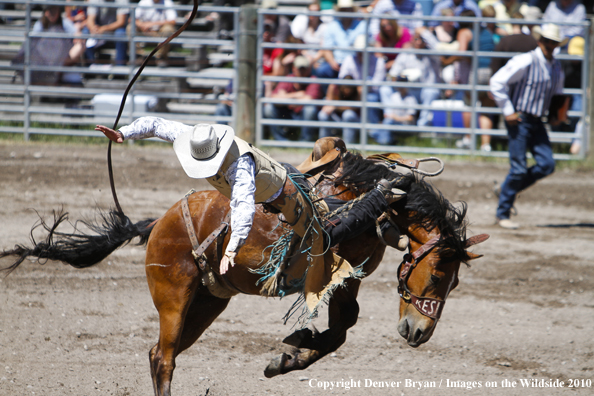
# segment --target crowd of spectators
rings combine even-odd
[[[125,65],[129,63],[128,38],[131,29],[135,29],[137,35],[151,37],[168,37],[174,32],[177,15],[172,0],[87,0],[85,6],[75,5],[60,6],[51,4],[41,6],[42,16],[33,26],[32,33],[64,33],[71,36],[67,38],[51,37],[33,37],[30,43],[30,61],[31,65],[52,66],[91,65],[105,61],[99,58],[100,50],[105,47],[115,48],[115,57],[109,61],[115,65]],[[31,76],[31,83],[36,84],[52,85],[61,84],[81,84],[82,77],[79,73],[46,71],[34,71]],[[169,46],[165,46],[156,53],[156,65],[166,68]],[[12,61],[13,64],[23,64],[25,56],[24,45]],[[135,12],[135,27],[130,26],[130,3],[138,3]],[[140,43],[136,52],[142,54],[143,49]],[[117,40],[110,40],[113,36]]]
[[[321,49],[293,50],[292,59],[302,56],[310,61],[312,77],[338,80],[332,84],[319,85],[324,98],[329,101],[341,101],[336,106],[325,105],[299,119],[315,119],[326,124],[317,131],[307,126],[306,132],[291,135],[287,127],[271,127],[271,138],[278,139],[314,140],[318,137],[339,135],[348,143],[359,143],[360,127],[328,128],[327,123],[359,123],[365,118],[371,140],[383,145],[394,145],[411,135],[404,126],[428,127],[433,123],[432,104],[448,99],[458,106],[473,105],[468,87],[476,76],[476,85],[488,86],[490,78],[508,59],[482,56],[475,63],[467,51],[528,52],[536,47],[541,24],[549,23],[580,22],[586,19],[585,7],[577,0],[558,0],[549,2],[506,0],[442,0],[429,7],[423,1],[405,0],[373,0],[368,7],[357,7],[352,0],[337,0],[332,10],[315,0],[308,7],[308,11],[321,12],[321,16],[298,15],[290,23],[289,35],[282,42],[313,44]],[[486,90],[477,91],[477,127],[484,130],[498,128],[500,121],[497,114],[479,112],[481,108],[495,108],[495,103]],[[559,50],[564,53],[583,54],[583,26],[560,25],[562,34],[574,43]],[[581,61],[564,62],[571,77],[566,80],[566,88],[580,88]],[[459,18],[468,17],[490,18],[496,22],[480,23],[476,39],[473,21],[421,20],[423,16]],[[265,118],[296,118],[295,114],[284,111],[283,116],[279,110],[291,106],[267,103],[264,113]],[[572,132],[580,129],[579,118],[571,118],[561,126],[563,130]],[[486,152],[491,151],[491,135],[486,133],[481,136],[478,148]],[[568,108],[581,112],[581,95],[571,95]],[[442,83],[464,86],[459,90],[440,89],[431,85]],[[460,148],[470,148],[471,136],[465,136],[455,143]],[[269,83],[265,97],[279,98],[274,83]],[[461,126],[471,127],[471,113],[461,113]],[[409,48],[426,51],[421,53],[396,53],[390,50]],[[434,55],[426,50],[441,52],[461,52],[447,56]],[[368,13],[378,18],[357,18],[355,13]],[[340,84],[347,80],[364,80],[365,84]],[[364,96],[367,104],[344,105],[349,101],[359,102]],[[274,0],[266,0],[267,7],[275,10]],[[284,70],[290,70],[290,58],[283,62]],[[271,69],[269,73],[279,76],[286,72]],[[572,154],[578,151],[579,140],[571,148]],[[398,86],[383,82],[399,82]],[[352,15],[332,15],[336,12]]]
[[[440,89],[431,85],[443,83],[467,87],[476,75],[478,85],[488,85],[490,76],[505,64],[506,58],[479,57],[477,64],[466,51],[526,52],[536,48],[541,23],[579,22],[586,19],[586,10],[579,0],[555,0],[549,2],[510,0],[443,0],[434,3],[420,0],[374,0],[366,7],[357,7],[353,0],[312,1],[307,10],[321,14],[291,16],[264,14],[262,42],[312,45],[309,49],[265,48],[262,57],[263,75],[331,79],[335,83],[264,82],[264,96],[292,103],[267,103],[263,109],[264,118],[350,123],[366,122],[371,140],[383,145],[392,145],[409,135],[402,126],[432,126],[434,113],[430,108],[435,101],[446,99],[473,106],[468,89]],[[114,65],[130,64],[127,36],[133,28],[139,36],[166,37],[174,32],[177,15],[172,0],[87,0],[88,7],[44,5],[41,19],[34,24],[33,32],[62,32],[94,38],[36,38],[31,41],[31,63],[54,66],[97,63],[100,49],[105,46],[115,47]],[[270,127],[270,137],[277,140],[296,139],[307,141],[334,134],[342,136],[348,144],[360,142],[360,128],[303,127],[297,135],[280,123]],[[584,54],[584,26],[560,25],[562,35],[571,40],[561,51],[573,55]],[[34,72],[31,82],[41,84],[80,83],[80,76],[73,73]],[[563,62],[568,74],[565,88],[581,88],[581,62]],[[495,19],[496,23],[481,23],[477,39],[472,21],[422,20],[422,16],[443,17],[482,17]],[[497,128],[500,121],[497,115],[478,112],[476,125],[483,130]],[[580,130],[579,118],[574,117],[554,128],[571,132]],[[483,108],[494,108],[495,103],[484,90],[475,97]],[[581,95],[571,95],[566,105],[573,111],[582,111]],[[158,66],[167,66],[169,47],[165,46],[156,55]],[[217,109],[217,115],[230,116],[230,102],[226,96]],[[305,103],[317,99],[344,102],[339,105],[318,106]],[[264,10],[277,10],[276,0],[261,0],[258,6]],[[480,150],[491,151],[490,134],[481,137]],[[129,3],[137,3],[134,26],[130,26]],[[465,136],[456,143],[459,148],[468,148],[471,143],[470,136]],[[461,113],[463,126],[471,127],[471,113]],[[425,51],[417,54],[393,50],[410,48]],[[364,80],[365,84],[340,84],[344,80]],[[24,55],[21,49],[13,63],[23,62]],[[431,50],[437,52],[461,53],[447,56],[431,54]],[[205,19],[223,18],[217,13],[209,13]],[[577,139],[571,149],[575,153],[581,143]],[[361,12],[371,14],[369,19],[357,17]],[[242,0],[231,2],[222,0],[224,4],[244,4]],[[345,107],[345,101],[357,102]],[[358,103],[364,97],[366,105]]]

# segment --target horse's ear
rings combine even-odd
[[[469,258],[467,261],[468,261],[474,260],[482,257],[484,256],[480,254],[476,254],[471,252],[467,252],[467,254]]]
[[[491,236],[487,234],[480,234],[469,238],[466,241],[465,247],[467,248],[472,246],[483,242],[488,239]]]

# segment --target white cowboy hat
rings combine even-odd
[[[545,24],[541,26],[540,36],[558,43],[560,47],[564,46],[567,42],[568,38],[563,37],[559,28],[557,25],[549,23],[550,24]]]
[[[413,69],[409,68],[410,69],[406,69],[401,72],[401,76],[406,77],[408,82],[417,82],[421,81],[422,75],[422,70],[418,68]]]
[[[194,178],[207,178],[215,175],[219,169],[234,140],[235,133],[233,129],[226,125],[222,125],[198,124],[190,131],[180,134],[175,140],[173,146],[175,152],[184,170],[189,177]]]
[[[278,6],[277,2],[274,0],[263,0],[260,5],[260,8],[263,9],[276,9]]]
[[[356,7],[354,1],[355,0],[337,0],[337,2],[334,8],[338,10],[348,8],[356,9]]]

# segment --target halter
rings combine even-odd
[[[405,302],[410,303],[422,314],[433,319],[438,320],[441,315],[445,301],[443,300],[426,297],[419,297],[410,292],[407,285],[408,280],[412,271],[416,266],[420,258],[424,256],[434,248],[442,235],[437,235],[431,239],[417,250],[411,254],[407,253],[404,257],[402,262],[399,267],[398,290],[400,296]]]

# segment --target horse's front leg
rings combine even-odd
[[[265,371],[265,376],[269,378],[281,374],[296,370],[303,370],[326,355],[335,351],[345,342],[347,330],[356,324],[359,311],[359,306],[356,300],[357,294],[360,284],[360,280],[349,279],[344,286],[336,289],[329,303],[329,328],[321,333],[315,333],[308,329],[298,330],[283,341],[283,342],[301,349],[292,355],[283,354],[273,359]]]

